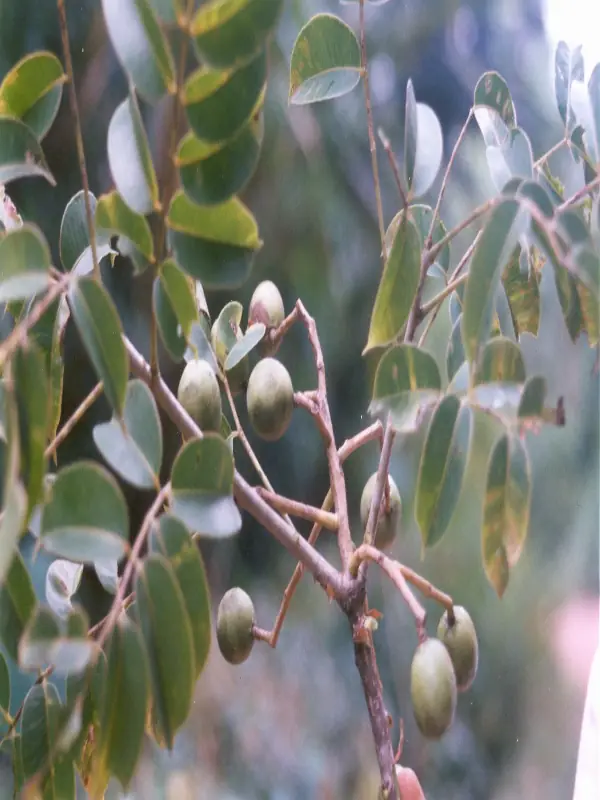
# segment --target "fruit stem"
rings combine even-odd
[[[255,487],[258,494],[270,504],[274,508],[280,512],[319,523],[321,527],[334,531],[338,531],[338,519],[337,515],[326,510],[320,509],[286,497],[260,487]]]

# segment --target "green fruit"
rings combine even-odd
[[[383,505],[374,539],[375,546],[381,550],[388,548],[393,542],[396,537],[401,526],[401,517],[402,505],[400,493],[392,477],[388,475],[390,490],[390,496],[389,511]],[[360,513],[363,529],[366,529],[367,522],[376,482],[377,473],[374,473],[367,482],[362,493],[360,505]]]
[[[451,658],[446,648],[439,639],[428,638],[416,648],[411,667],[411,697],[414,716],[420,731],[427,739],[439,739],[447,731],[453,720],[456,708],[457,698],[456,678]]]
[[[269,357],[258,362],[251,374],[248,384],[246,398],[249,417],[255,432],[262,438],[268,441],[274,441],[280,438],[286,431],[290,423],[293,410],[293,387],[290,375],[284,365],[276,359]]]
[[[272,281],[267,280],[260,283],[256,288],[252,296],[249,307],[248,318],[248,327],[256,323],[263,323],[267,329],[277,327],[283,322],[285,315],[283,300],[278,288]]]
[[[252,630],[255,623],[255,612],[253,603],[248,594],[238,586],[227,591],[220,602],[217,615],[216,633],[218,645],[222,655],[229,663],[237,665],[243,663],[250,655],[254,642]]]
[[[438,625],[437,636],[447,648],[455,670],[458,691],[463,692],[470,688],[476,674],[478,663],[478,640],[474,624],[468,612],[462,606],[454,606],[453,611],[455,619],[454,625],[450,625],[447,610],[443,615]]]
[[[200,359],[195,359],[188,362],[181,376],[177,394],[179,402],[200,428],[207,431],[219,431],[221,426],[222,406],[219,385],[215,373],[207,361]]]

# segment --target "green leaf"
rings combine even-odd
[[[194,133],[199,139],[209,143],[219,143],[230,139],[236,135],[257,112],[263,103],[267,73],[267,62],[266,51],[262,50],[254,59],[237,69],[218,70],[202,67],[191,74],[184,85],[183,100],[189,124]]]
[[[462,331],[465,352],[470,363],[476,361],[480,348],[488,336],[491,326],[493,305],[499,283],[510,254],[514,250],[518,237],[517,221],[519,210],[518,201],[511,199],[505,199],[498,204],[491,213],[482,235],[475,249],[470,266],[469,277],[465,289]]]
[[[205,143],[189,132],[180,144],[176,159],[184,191],[195,202],[201,205],[212,205],[224,202],[244,189],[256,169],[263,137],[263,124],[262,113],[258,112],[231,140],[224,143]]]
[[[218,374],[219,366],[214,352],[210,343],[210,330],[203,314],[200,321],[193,323],[190,333],[189,344],[184,356],[186,362],[195,359],[199,359],[207,361],[210,365],[215,373]]]
[[[575,124],[576,118],[571,105],[571,89],[573,81],[584,82],[584,64],[581,45],[571,50],[567,42],[559,41],[555,53],[555,93],[558,110],[567,131],[571,130]]]
[[[3,736],[6,732],[8,717],[10,706],[11,691],[10,674],[6,660],[3,654],[0,651],[0,735]]]
[[[204,668],[208,657],[211,640],[210,596],[206,574],[202,558],[198,548],[191,537],[186,527],[175,517],[169,514],[163,514],[155,525],[150,537],[149,546],[151,552],[159,553],[169,560],[183,597],[192,633],[195,658],[195,676],[198,677]]]
[[[7,184],[17,179],[27,177],[43,177],[54,187],[56,182],[50,171],[41,147],[33,131],[21,121],[9,116],[0,116],[0,184]]]
[[[528,454],[522,442],[516,437],[502,436],[492,450],[489,463],[483,509],[482,548],[484,567],[487,577],[500,598],[504,594],[509,580],[509,571],[518,562],[528,530],[531,493],[531,470]]]
[[[588,84],[588,93],[592,115],[593,132],[595,132],[595,144],[596,162],[600,161],[600,63],[593,68]],[[589,132],[591,137],[592,131]]]
[[[116,235],[125,239],[143,255],[150,263],[154,263],[154,246],[150,227],[144,216],[133,211],[125,202],[117,191],[113,191],[100,197],[96,206],[95,223],[97,230],[110,235]]]
[[[291,57],[289,97],[290,104],[303,105],[339,97],[353,90],[359,82],[361,75],[361,60],[359,43],[351,28],[336,16],[329,14],[317,14],[301,30],[294,44]]]
[[[152,554],[144,560],[142,569],[138,573],[135,584],[136,603],[135,607],[149,660],[152,692],[153,721],[158,738],[166,743],[169,750],[173,749],[174,735],[186,720],[192,702],[195,670],[195,659],[192,633],[183,595],[172,568],[167,560],[160,555]]]
[[[517,341],[517,335],[507,295],[501,282],[498,287],[495,302],[495,312],[498,322],[500,334],[513,341]]]
[[[267,39],[277,25],[284,0],[210,0],[203,3],[192,20],[190,31],[197,52],[202,62],[217,68],[229,68],[245,62],[265,46]]]
[[[193,323],[198,321],[199,315],[196,301],[189,277],[182,272],[173,259],[168,259],[160,267],[153,285],[153,307],[162,340],[168,352],[175,361],[179,361],[183,358],[190,336]]]
[[[258,346],[263,339],[267,329],[263,323],[255,323],[249,327],[244,335],[233,346],[228,354],[224,364],[224,368],[226,372],[233,370],[250,352]]]
[[[88,621],[83,611],[72,610],[66,621],[59,620],[49,609],[40,606],[25,630],[19,646],[19,667],[25,671],[40,671],[53,664],[55,675],[60,676],[83,672],[90,662],[95,652],[95,643],[87,637]]]
[[[207,434],[201,439],[197,439],[187,442],[178,454],[173,465],[171,477],[172,495],[172,513],[193,531],[204,537],[213,538],[224,538],[235,534],[241,529],[241,516],[232,495],[234,468],[231,452],[219,434]]]
[[[123,614],[106,644],[107,662],[107,672],[102,699],[98,710],[99,719],[96,731],[97,758],[101,760],[110,774],[115,775],[126,792],[129,788],[142,752],[147,711],[149,703],[149,667],[140,630]],[[178,621],[172,620],[169,624],[176,627]]]
[[[521,270],[519,260],[520,249],[517,249],[507,265],[503,275],[502,280],[518,336],[526,331],[536,336],[539,328],[540,312],[540,296],[538,280],[535,269],[530,267],[524,275]]]
[[[3,471],[4,470],[2,491],[3,501],[2,514],[0,518],[0,587],[11,567],[11,562],[16,551],[16,546],[26,524],[28,501],[26,493],[20,478],[20,435],[16,404],[13,394],[6,391],[4,383],[0,383],[0,392],[2,419],[4,431],[5,445]]]
[[[15,400],[17,404],[20,430],[20,442],[22,465],[22,473],[27,492],[28,502],[27,516],[29,517],[35,505],[43,498],[43,481],[46,468],[45,448],[50,408],[50,396],[44,356],[40,348],[30,341],[15,351],[12,362],[12,372],[15,389]]]
[[[411,78],[407,82],[405,105],[404,156],[404,176],[406,185],[411,189],[413,181],[416,160],[416,156],[418,140],[418,121],[417,106],[413,84]]]
[[[446,395],[437,406],[430,421],[420,464],[415,503],[415,516],[420,528],[423,548],[430,547],[439,541],[449,526],[461,492],[468,459],[472,432],[472,414],[468,407],[461,408],[460,400],[454,395]]]
[[[71,312],[85,349],[99,378],[103,382],[105,394],[117,415],[121,417],[125,400],[129,368],[127,355],[122,338],[122,327],[115,305],[101,284],[89,277],[83,277],[72,281],[69,288],[68,296]]]
[[[85,204],[85,193],[80,191],[71,198],[66,207],[61,221],[59,245],[61,261],[65,270],[81,275],[89,273],[93,270],[93,264],[91,242],[87,222]],[[110,238],[105,235],[96,235],[96,251],[98,262],[107,255],[113,253],[110,243]],[[96,198],[91,192],[89,197],[92,218],[93,220],[96,207]]]
[[[49,270],[51,263],[50,251],[44,236],[37,226],[25,222],[21,227],[9,230],[0,239],[0,262],[2,269],[0,276],[0,302],[5,303],[29,298],[45,290],[49,285]]]
[[[577,289],[583,321],[583,326],[588,336],[588,341],[591,347],[596,346],[600,340],[600,308],[597,297],[584,285],[578,282]]]
[[[136,379],[128,383],[122,421],[114,417],[110,421],[96,425],[93,431],[94,442],[109,466],[126,481],[141,489],[157,488],[163,453],[162,430],[158,411],[154,397],[144,382]]]
[[[486,149],[486,157],[493,181],[498,191],[503,191],[508,183],[515,177],[524,178],[531,178],[533,173],[533,153],[531,144],[527,135],[521,128],[515,127],[509,131],[506,140],[500,145],[488,145]]]
[[[478,81],[474,91],[474,99],[473,106],[475,117],[480,128],[486,145],[499,145],[505,141],[509,130],[517,125],[516,112],[509,89],[505,81],[498,72],[492,71],[483,74]]]
[[[421,250],[423,250],[430,229],[433,216],[433,210],[430,206],[422,204],[413,204],[409,206],[410,218],[418,230]],[[394,241],[399,226],[404,216],[403,208],[394,217],[385,234],[385,251],[388,256]],[[447,230],[444,224],[438,217],[433,231],[432,244],[437,244],[446,236]],[[450,263],[450,248],[447,244],[437,256],[436,261],[446,273]]]
[[[179,21],[183,23],[185,19],[187,0],[149,0],[150,5],[155,12],[158,18],[167,25],[173,25]],[[192,7],[197,4],[197,0],[194,0]]]
[[[395,429],[400,432],[415,430],[419,424],[423,411],[437,401],[441,388],[441,381],[438,368],[434,358],[427,352],[409,344],[402,344],[388,350],[379,362],[375,376],[372,400],[368,411],[374,415],[389,412]]]
[[[421,261],[420,237],[415,225],[405,216],[398,226],[375,299],[371,320],[367,344],[363,354],[374,348],[391,343],[400,332],[407,321],[419,284]]]
[[[229,354],[232,349],[241,339],[241,324],[243,313],[243,307],[238,301],[229,301],[222,309],[213,326],[211,333],[211,340],[213,348],[219,364],[223,367]]]
[[[73,608],[71,600],[78,590],[83,572],[83,565],[62,559],[55,559],[50,565],[46,573],[45,588],[46,599],[52,610],[61,618],[66,618]]]
[[[126,501],[118,485],[112,476],[100,466],[90,461],[81,460],[60,470],[52,486],[50,499],[44,507],[41,524],[41,541],[48,551],[66,559],[91,564],[98,559],[121,559],[128,548],[129,521]]]
[[[475,385],[487,383],[523,383],[526,378],[525,364],[519,346],[514,342],[504,337],[499,336],[488,342],[485,346],[475,372],[474,381]]]
[[[107,148],[110,170],[118,192],[132,211],[144,215],[159,209],[159,195],[157,181],[147,136],[134,92],[116,108],[109,125],[107,139]]]
[[[120,61],[141,96],[150,103],[156,103],[167,92],[174,93],[176,84],[174,59],[170,50],[168,41],[159,24],[148,0],[102,0],[103,14],[109,37]]]
[[[429,191],[439,172],[443,156],[443,135],[440,122],[436,114],[430,106],[422,103],[416,103],[417,135],[416,150],[412,178],[409,184],[413,197],[421,197]]]
[[[15,551],[12,558],[9,569],[3,581],[0,585],[0,639],[8,655],[16,662],[18,661],[18,648],[19,642],[25,628],[33,614],[36,606],[36,597],[30,576],[19,552]]]
[[[533,419],[541,419],[544,415],[545,400],[547,391],[546,382],[543,376],[534,375],[527,380],[522,392],[518,408],[518,416],[520,420]]]
[[[465,355],[462,337],[462,313],[459,313],[453,325],[447,348],[446,355],[447,376],[449,381],[453,379],[461,366],[465,361]]]
[[[54,121],[62,92],[62,84],[67,80],[60,61],[52,52],[38,51],[24,56],[5,76],[0,87],[0,114],[19,118],[27,123],[38,139],[42,139],[48,131]],[[44,100],[51,101],[43,104]]]
[[[175,194],[168,212],[167,223],[170,229],[169,236],[178,265],[191,276],[201,281],[205,288],[215,289],[236,288],[246,280],[255,254],[262,246],[255,219],[247,208],[237,197],[217,206],[197,206],[180,190]]]
[[[555,283],[564,320],[568,331],[572,341],[576,341],[583,327],[583,315],[575,277],[564,267],[555,261],[552,264],[554,273]]]

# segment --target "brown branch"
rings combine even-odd
[[[370,92],[366,43],[365,18],[365,0],[359,0],[359,20],[360,40],[361,62],[367,120],[368,133],[376,202],[378,223],[381,242],[382,254],[384,250],[385,227],[377,158],[377,151],[373,120]]]
[[[337,570],[292,527],[283,520],[257,493],[236,470],[234,474],[234,496],[240,507],[247,511],[287,549],[299,560],[303,562],[323,588],[333,591],[336,596],[341,596],[346,589],[346,582]],[[160,376],[153,380],[149,365],[129,340],[124,336],[124,341],[129,358],[132,373],[148,385],[159,405],[184,436],[191,438],[202,438],[202,431],[186,412]]]
[[[130,553],[127,565],[119,581],[119,585],[110,611],[107,616],[97,641],[99,651],[106,642],[122,610],[129,584],[144,545],[154,522],[168,498],[172,487],[168,482],[158,493],[150,508],[146,514]]]
[[[53,440],[46,449],[44,454],[46,458],[52,457],[57,451],[60,446],[89,409],[101,395],[103,390],[103,383],[99,382],[81,403],[58,432]]]
[[[439,293],[426,303],[424,303],[421,310],[424,316],[437,307],[462,284],[467,280],[468,274],[463,274],[456,279],[447,283],[447,284]]]
[[[68,273],[59,280],[51,285],[44,296],[35,304],[31,310],[13,329],[0,346],[0,372],[6,361],[17,347],[25,341],[28,331],[34,327],[51,305],[67,288],[72,275]]]
[[[452,624],[454,604],[452,598],[447,594],[438,589],[430,582],[409,568],[399,562],[395,563],[406,581],[414,586],[424,595],[434,600],[448,610],[451,624]]]
[[[600,173],[595,178],[575,193],[555,209],[555,214],[559,214],[586,196],[594,191],[594,189],[600,186]]]
[[[337,531],[338,527],[338,520],[336,514],[294,500],[257,486],[256,491],[273,508],[282,513],[286,513],[296,517],[308,520],[317,523],[322,527],[328,530]]]
[[[62,46],[69,86],[69,95],[71,111],[74,121],[75,139],[83,190],[86,219],[90,242],[94,275],[99,281],[100,277],[99,263],[97,256],[95,226],[91,208],[89,182],[86,164],[81,124],[79,112],[69,40],[65,0],[57,0]]]
[[[382,128],[378,128],[378,135],[389,161],[392,172],[404,209],[406,209],[408,204],[408,200],[402,184],[401,176],[399,166],[389,140]]]

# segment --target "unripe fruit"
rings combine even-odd
[[[249,418],[254,429],[259,436],[268,441],[274,441],[280,438],[286,431],[291,420],[293,409],[293,387],[290,375],[282,363],[271,357],[267,357],[259,362],[254,368],[249,379],[246,396]]]
[[[400,528],[402,506],[400,493],[392,477],[388,476],[390,491],[390,498],[389,511],[386,511],[385,501],[381,511],[377,528],[374,538],[374,544],[378,549],[383,550],[389,547],[393,542]],[[363,531],[366,527],[378,473],[374,473],[367,482],[362,493],[360,505],[360,513]]]
[[[439,739],[447,731],[453,720],[456,708],[457,698],[456,678],[450,655],[440,639],[428,638],[416,648],[411,667],[411,697],[414,716],[420,731],[427,739]]]
[[[260,283],[256,288],[252,296],[249,307],[248,318],[248,327],[256,323],[263,323],[267,329],[278,327],[282,322],[285,317],[285,313],[283,300],[278,288],[272,281],[267,280]]]
[[[247,593],[237,586],[226,592],[219,605],[217,616],[216,633],[218,645],[222,655],[231,664],[237,665],[244,662],[249,656],[254,643],[252,631],[255,620],[255,610],[251,599]]]
[[[454,606],[453,611],[455,619],[454,625],[450,625],[447,611],[443,614],[438,625],[437,636],[447,648],[454,667],[458,691],[463,692],[470,688],[476,674],[478,663],[478,640],[474,624],[468,612],[462,606]]]
[[[186,411],[203,431],[219,431],[221,426],[222,406],[219,385],[215,374],[211,366],[207,361],[200,359],[195,359],[188,362],[182,374],[179,384],[177,395],[179,401]]]

